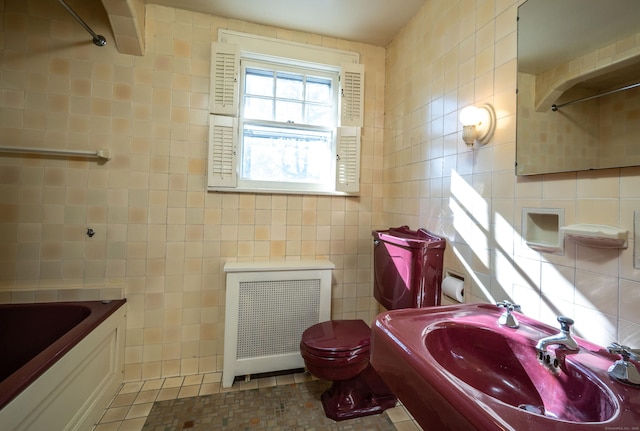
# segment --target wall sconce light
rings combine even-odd
[[[485,104],[480,107],[470,106],[465,107],[460,113],[460,121],[463,126],[463,131],[462,140],[469,146],[473,146],[475,140],[481,144],[486,144],[492,136],[495,130],[496,116],[493,107],[489,104]]]

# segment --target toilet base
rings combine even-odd
[[[370,365],[357,376],[349,380],[333,381],[332,386],[320,396],[325,414],[328,418],[339,421],[382,413],[389,408],[395,407],[397,399],[373,369]]]

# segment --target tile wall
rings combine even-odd
[[[221,370],[224,323],[224,280],[221,268],[229,260],[329,258],[337,265],[333,289],[332,316],[371,318],[378,308],[371,297],[371,228],[403,224],[425,227],[450,238],[445,265],[470,276],[469,301],[491,301],[509,298],[524,305],[524,312],[553,324],[556,313],[574,316],[578,333],[601,344],[614,340],[640,347],[640,272],[632,267],[633,238],[627,250],[598,250],[569,244],[563,256],[535,253],[520,242],[522,207],[564,208],[566,222],[604,223],[631,229],[633,211],[640,208],[640,167],[520,178],[515,176],[516,0],[429,0],[387,49],[152,5],[147,6],[145,56],[120,55],[112,43],[101,49],[91,44],[86,34],[56,3],[43,0],[0,0],[0,133],[2,145],[82,149],[110,148],[114,158],[105,165],[79,159],[0,156],[0,298],[50,296],[71,287],[73,296],[103,288],[108,296],[122,289],[129,302],[126,359],[126,380],[151,379]],[[360,52],[366,67],[366,116],[363,137],[362,192],[360,198],[205,193],[205,166],[209,55],[218,27]],[[462,106],[490,101],[499,115],[497,132],[489,145],[471,150],[462,143],[457,115]],[[106,15],[98,0],[69,2],[95,30],[112,40]],[[90,240],[85,234],[88,225],[97,232]]]
[[[384,89],[384,48],[152,5],[146,7],[146,55],[140,56],[118,54],[101,0],[68,2],[95,31],[109,39],[106,47],[95,47],[90,37],[57,2],[46,0],[0,0],[0,145],[86,150],[109,149],[113,158],[105,163],[74,158],[0,155],[0,299],[6,302],[45,299],[92,299],[124,293],[128,301],[125,380],[152,379],[222,370],[225,290],[222,269],[226,261],[328,258],[335,263],[332,309],[333,317],[372,319],[378,309],[371,297],[371,229],[383,227],[381,190]],[[363,131],[361,196],[355,197],[230,194],[206,193],[206,166],[210,48],[220,28],[358,52],[365,65],[365,126]],[[90,239],[85,233],[89,226],[97,233]]]
[[[445,265],[465,273],[471,278],[470,301],[494,301],[508,298],[522,305],[524,312],[556,326],[555,315],[564,314],[575,317],[577,334],[604,345],[614,340],[640,347],[640,271],[633,268],[633,213],[640,208],[640,168],[631,168],[525,177],[514,176],[516,93],[516,32],[517,0],[430,0],[387,49],[386,72],[383,200],[386,222],[391,225],[402,223],[423,226],[450,238]],[[622,227],[631,231],[629,248],[622,250],[587,248],[568,242],[564,255],[544,254],[530,249],[520,240],[522,207],[562,208],[565,212],[565,223],[599,223]],[[490,144],[471,150],[462,141],[458,113],[465,105],[491,103],[496,109],[498,120],[496,132]]]

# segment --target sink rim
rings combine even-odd
[[[614,403],[614,413],[608,420],[597,422],[580,422],[563,420],[529,412],[504,403],[479,391],[472,392],[466,383],[460,384],[434,360],[425,360],[419,356],[430,355],[424,344],[424,336],[427,328],[436,322],[446,320],[483,322],[489,328],[500,331],[515,331],[498,325],[497,321],[503,310],[491,304],[459,304],[445,306],[387,311],[378,315],[373,326],[371,364],[398,396],[420,424],[428,427],[437,422],[442,429],[497,431],[502,430],[532,431],[560,425],[564,431],[602,430],[602,425],[617,426],[636,426],[640,421],[640,399],[638,390],[610,379],[606,369],[619,357],[607,352],[604,348],[579,337],[574,337],[583,351],[579,361],[568,358],[575,365],[590,371]],[[524,330],[532,332],[529,338],[542,337],[557,333],[558,329],[519,313],[518,318]],[[459,423],[459,428],[450,428],[449,423]],[[403,332],[408,335],[397,338]],[[441,422],[442,418],[447,418],[447,422]]]
[[[493,327],[465,320],[457,321],[450,319],[446,319],[433,322],[425,328],[423,338],[426,351],[435,363],[440,372],[447,374],[450,380],[454,381],[462,388],[489,397],[498,403],[510,408],[540,417],[548,418],[554,421],[575,424],[603,424],[609,422],[619,414],[621,406],[612,390],[591,370],[579,362],[580,355],[589,354],[581,345],[579,352],[566,355],[564,359],[566,368],[579,373],[585,379],[582,388],[589,387],[596,389],[601,403],[606,402],[604,418],[595,420],[574,420],[523,409],[512,403],[506,402],[464,379],[452,369],[452,365],[448,365],[443,361],[444,357],[436,356],[433,346],[436,340],[430,343],[429,339],[435,337],[437,332],[450,329],[482,331],[504,340],[506,344],[512,347],[509,341],[531,348],[531,358],[526,363],[522,363],[522,358],[511,350],[515,358],[526,374],[526,383],[532,385],[540,399],[542,406],[546,405],[548,400],[538,387],[541,381],[532,378],[531,374],[525,372],[528,366],[541,367],[541,372],[551,373],[539,364],[535,355],[535,345],[539,337],[551,335],[552,331],[541,332],[541,328],[533,328],[527,323],[521,323],[520,333],[516,330],[500,331]],[[505,334],[521,334],[525,332],[526,336],[506,336]],[[532,333],[540,333],[537,339],[531,338]],[[456,339],[448,338],[447,343]],[[549,378],[554,380],[554,376]]]

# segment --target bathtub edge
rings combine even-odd
[[[94,426],[122,383],[124,376],[124,358],[127,305],[123,303],[89,334],[79,342],[29,386],[0,410],[0,422],[6,425],[13,430],[44,429],[87,430]]]

